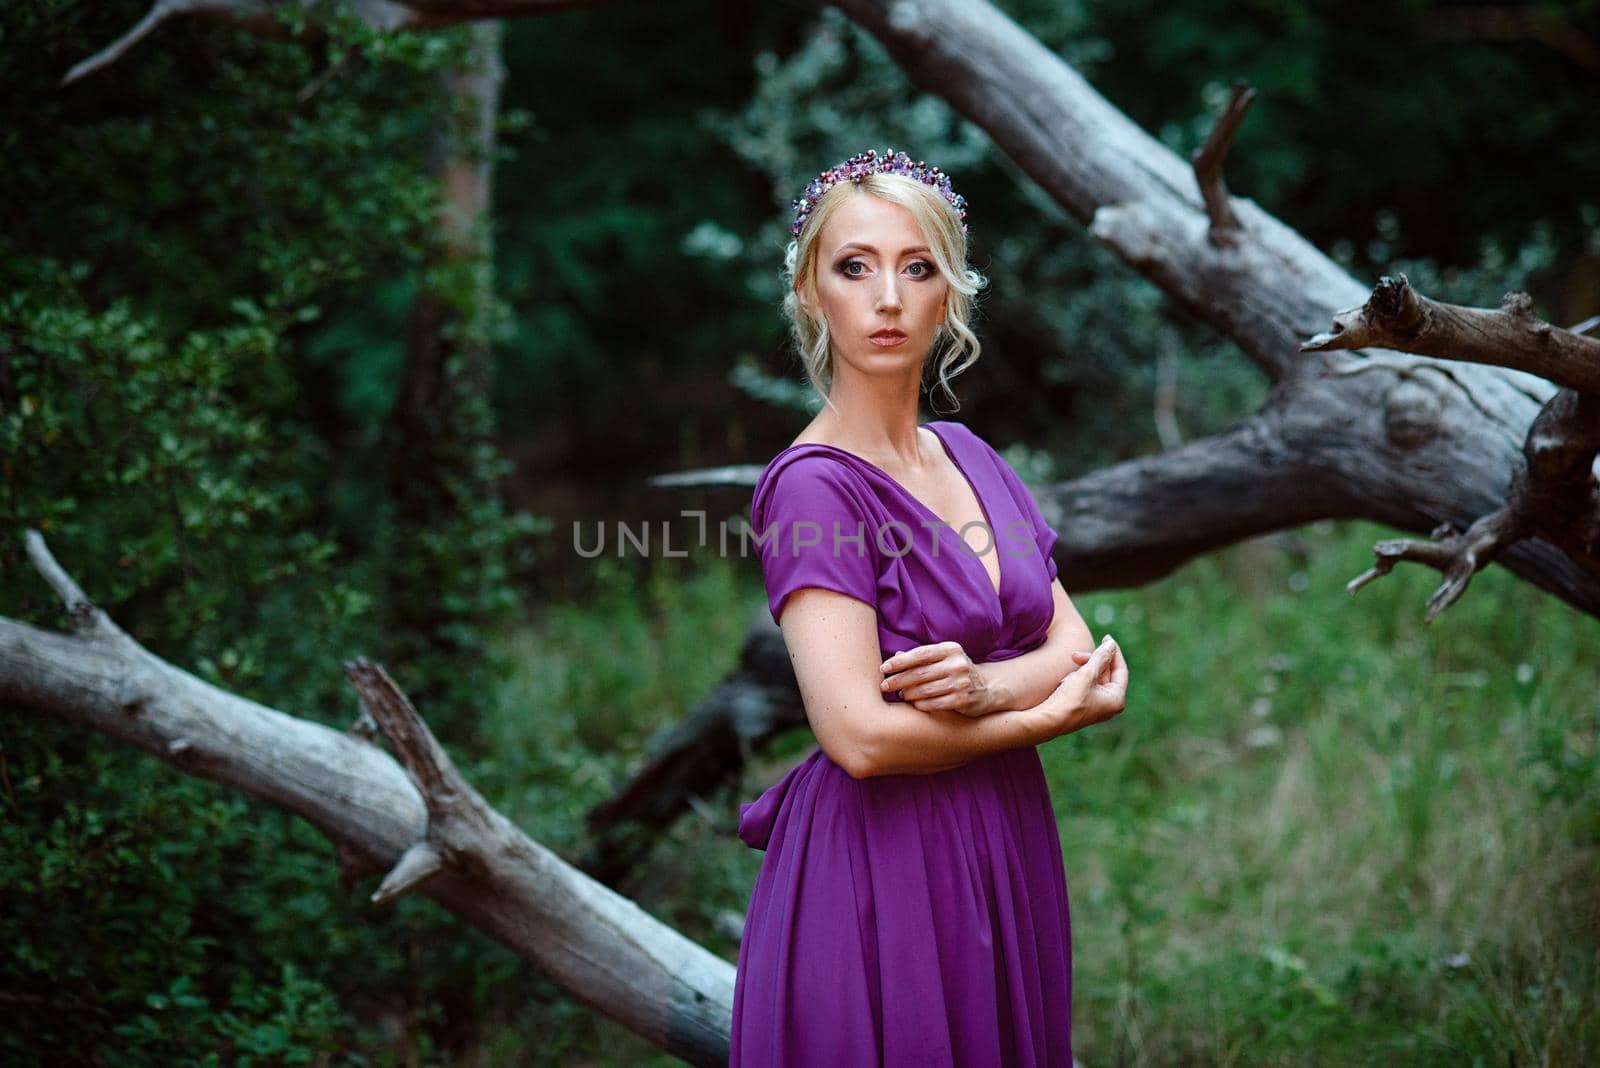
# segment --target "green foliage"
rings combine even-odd
[[[0,998],[26,1012],[27,1026],[0,1029],[0,1059],[9,1064],[118,1062],[134,1064],[285,1063],[365,1064],[418,1063],[501,993],[509,1000],[528,997],[518,964],[507,950],[474,931],[460,929],[427,900],[408,900],[382,911],[369,904],[370,880],[341,893],[326,839],[284,813],[165,767],[144,754],[88,735],[72,725],[8,716],[3,737],[6,790],[0,796],[0,928],[9,950],[0,966]]]
[[[1150,1064],[1478,1064],[1591,1062],[1600,1049],[1600,984],[1590,888],[1600,861],[1600,718],[1591,696],[1597,626],[1496,567],[1477,577],[1464,598],[1429,627],[1420,618],[1437,573],[1405,568],[1347,599],[1340,586],[1367,565],[1379,527],[1322,523],[1298,534],[1248,543],[1193,563],[1155,586],[1076,599],[1095,631],[1116,634],[1134,675],[1129,710],[1112,723],[1043,750],[1061,825],[1074,908],[1076,1033],[1085,1062],[1128,1060]]]
[[[15,532],[36,525],[96,599],[153,648],[240,692],[290,696],[302,710],[326,709],[342,685],[328,664],[328,648],[354,650],[377,639],[372,595],[382,559],[351,558],[327,499],[309,488],[361,477],[361,461],[318,432],[338,414],[321,409],[302,377],[302,338],[351,284],[423,261],[436,191],[423,166],[428,130],[414,105],[429,99],[432,72],[454,55],[448,41],[405,43],[348,28],[320,52],[235,31],[208,30],[133,51],[114,68],[63,91],[54,87],[63,72],[141,10],[131,4],[7,8],[0,29],[10,57],[0,79],[11,113],[3,134],[12,163],[4,178],[6,222],[0,253],[0,442],[5,458],[0,521],[12,534],[0,548],[0,576],[28,574]],[[50,611],[47,593],[31,578],[25,616]]]
[[[464,506],[417,531],[397,518],[384,477],[382,425],[394,400],[398,349],[374,344],[375,357],[345,368],[320,358],[318,331],[395,338],[422,283],[456,296],[446,273],[423,274],[434,253],[438,186],[427,170],[439,72],[462,59],[465,34],[377,35],[334,12],[314,46],[212,27],[174,25],[80,85],[58,90],[60,75],[137,19],[145,4],[10,5],[0,12],[7,163],[0,186],[0,579],[6,616],[57,627],[60,606],[22,555],[21,529],[34,526],[91,597],[150,649],[228,690],[341,726],[355,713],[338,661],[368,652],[406,676],[410,651],[439,692],[481,696],[482,636],[513,608],[507,548],[537,526],[527,516],[508,520],[486,484],[504,472],[484,391],[455,405],[463,440],[440,434]],[[0,724],[5,776],[0,938],[15,949],[0,967],[0,1003],[27,1008],[29,1026],[0,1034],[0,1060],[93,1063],[116,1049],[123,1063],[329,1063],[426,1056],[483,978],[516,970],[506,950],[458,929],[424,901],[377,913],[359,897],[341,902],[326,841],[303,825],[60,726],[8,708]],[[424,575],[444,631],[419,635],[395,626],[395,573]],[[397,298],[370,313],[368,291]],[[445,639],[454,655],[423,661]],[[413,571],[419,545],[431,566]]]
[[[496,274],[511,316],[498,356],[495,399],[506,435],[534,438],[557,425],[579,443],[548,476],[575,473],[605,479],[620,459],[660,453],[663,440],[677,446],[686,426],[737,440],[744,424],[725,373],[739,353],[775,348],[783,329],[776,310],[751,299],[746,272],[727,252],[749,232],[747,222],[765,209],[766,189],[755,175],[744,173],[702,125],[701,112],[743,98],[754,76],[748,57],[794,35],[797,15],[781,6],[688,0],[672,4],[607,4],[554,17],[509,21],[505,52],[511,69],[528,73],[507,80],[504,106],[522,129],[508,139],[497,175]]]
[[[20,530],[37,526],[81,584],[156,651],[195,664],[204,677],[243,694],[286,693],[314,669],[329,677],[320,640],[279,645],[315,605],[318,632],[303,637],[344,643],[363,636],[371,599],[335,567],[337,544],[316,530],[316,506],[304,493],[328,462],[325,445],[301,434],[290,438],[272,421],[273,408],[289,403],[294,391],[281,362],[282,338],[244,306],[237,323],[168,337],[157,317],[118,299],[99,312],[90,309],[74,283],[83,276],[40,261],[30,284],[9,288],[0,305],[12,349],[6,354],[11,400],[0,415],[0,452],[5,458],[0,495],[0,526],[12,533],[0,550],[0,572],[28,579],[31,612],[48,620],[50,595],[23,559]],[[328,699],[337,679],[328,677],[321,694],[305,693],[309,711]]]
[[[1558,234],[1564,258],[1583,251],[1585,228],[1577,226],[1584,203],[1595,203],[1579,175],[1595,175],[1600,161],[1593,139],[1581,133],[1590,115],[1592,73],[1559,47],[1563,38],[1595,33],[1597,9],[1591,0],[1536,5],[1545,31],[1506,39],[1452,32],[1457,5],[1431,0],[1385,5],[1352,24],[1338,5],[1314,3],[1216,5],[1119,1],[1084,4],[1087,26],[1105,45],[1078,66],[1119,108],[1185,156],[1202,143],[1238,77],[1259,91],[1227,160],[1231,191],[1260,201],[1323,248],[1349,241],[1357,274],[1373,277],[1393,254],[1431,255],[1447,265],[1471,265],[1483,240],[1514,248],[1542,220]],[[1404,236],[1397,243],[1380,235],[1386,217],[1396,219]]]
[[[6,998],[28,1008],[28,1027],[0,1030],[0,1054],[10,1063],[30,1063],[47,1048],[62,1062],[86,1063],[114,1044],[134,1063],[217,1064],[219,1055],[287,1060],[334,1048],[343,1022],[324,963],[317,963],[317,933],[310,927],[274,946],[252,944],[261,900],[248,889],[258,877],[277,890],[313,875],[326,858],[273,855],[283,844],[262,839],[260,822],[240,798],[164,769],[137,753],[116,751],[53,725],[17,724],[7,730],[5,754],[10,787],[0,828],[0,894],[9,953],[0,980]],[[308,961],[314,973],[305,975],[291,960]],[[282,948],[287,961],[272,960],[274,948]]]

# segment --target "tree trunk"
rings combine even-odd
[[[431,171],[439,187],[437,250],[426,270],[407,319],[404,369],[385,437],[388,495],[395,511],[385,533],[385,619],[395,644],[388,655],[417,669],[413,688],[421,701],[451,708],[462,706],[436,684],[445,663],[460,666],[482,660],[483,650],[459,637],[477,632],[488,609],[478,594],[499,571],[500,540],[473,536],[479,526],[500,519],[499,470],[484,457],[496,455],[495,428],[490,395],[490,318],[493,310],[492,181],[499,97],[505,74],[500,54],[503,24],[490,20],[469,27],[470,48],[462,66],[441,74]]]

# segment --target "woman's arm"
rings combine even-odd
[[[1013,658],[975,665],[956,642],[946,642],[921,646],[895,654],[880,665],[879,689],[883,692],[898,691],[909,706],[925,714],[940,711],[957,712],[966,717],[979,718],[1003,711],[1035,707],[1068,674],[1078,666],[1073,653],[1090,651],[1093,637],[1058,580],[1052,582],[1054,614],[1045,638],[1036,648]]]
[[[1040,744],[1063,732],[1062,708],[1044,701],[1077,666],[1068,653],[1065,665],[1033,707],[1005,710],[978,719],[943,711],[923,712],[903,703],[885,701],[876,682],[881,678],[875,607],[863,601],[825,588],[805,587],[790,594],[783,607],[780,622],[810,724],[825,754],[853,777],[942,771],[990,753]]]
[[[1052,582],[1054,615],[1045,640],[1036,648],[1007,660],[983,663],[977,668],[990,697],[985,716],[998,711],[1030,708],[1040,703],[1054,690],[1063,677],[1077,668],[1072,656],[1073,651],[1090,651],[1096,646],[1091,632],[1058,579]]]

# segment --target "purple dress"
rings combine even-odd
[[[1060,840],[1043,769],[1033,746],[991,755],[943,772],[852,778],[818,748],[755,801],[741,806],[738,835],[765,854],[750,900],[735,982],[730,1066],[967,1068],[1071,1065],[1071,955],[1067,892]],[[763,471],[754,491],[752,518],[774,621],[789,593],[801,587],[824,586],[875,605],[882,656],[943,640],[957,640],[974,663],[1012,658],[1041,644],[1052,621],[1055,537],[1019,476],[990,446],[959,422],[927,422],[970,484],[984,511],[1002,567],[998,596],[979,555],[881,468],[832,446],[807,443],[782,450]]]

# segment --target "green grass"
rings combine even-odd
[[[1059,815],[1074,917],[1075,1037],[1087,1064],[1239,1064],[1580,1065],[1600,1059],[1600,786],[1596,750],[1600,626],[1494,567],[1474,580],[1462,600],[1429,626],[1421,618],[1437,573],[1404,568],[1350,597],[1342,584],[1367,566],[1376,526],[1323,524],[1294,538],[1254,542],[1196,562],[1152,587],[1077,599],[1097,634],[1109,629],[1125,647],[1133,679],[1128,710],[1113,722],[1042,749]]]
[[[1421,621],[1436,573],[1406,567],[1351,596],[1342,584],[1366,567],[1379,526],[1325,523],[1286,537],[1254,541],[1202,559],[1149,587],[1074,598],[1095,632],[1117,636],[1132,666],[1129,705],[1122,717],[1041,748],[1061,828],[1073,916],[1075,1048],[1086,1065],[1582,1065],[1600,1062],[1600,707],[1595,695],[1600,625],[1493,566],[1433,625]],[[656,566],[639,596],[619,571],[602,572],[586,605],[560,607],[509,641],[527,670],[513,681],[515,721],[483,725],[488,760],[470,769],[495,802],[533,834],[569,855],[582,843],[581,814],[642,756],[654,731],[673,721],[733,666],[745,621],[764,604],[752,561],[708,559],[681,575]],[[708,813],[681,819],[627,889],[644,907],[731,960],[738,949],[715,925],[719,912],[743,913],[761,856],[730,835],[738,807],[812,744],[799,730]],[[552,1037],[548,1048],[507,1064],[670,1064],[617,1026],[555,998],[507,1017],[505,1027]]]

